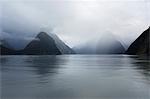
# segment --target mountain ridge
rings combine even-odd
[[[150,57],[150,27],[142,33],[129,47],[126,52],[126,54],[133,55],[149,55]]]
[[[8,54],[13,55],[53,55],[68,54],[74,54],[74,51],[62,41],[59,38],[59,36],[58,38],[56,34],[55,37],[51,35],[53,35],[51,32],[50,35],[45,32],[41,32],[39,33],[38,33],[34,39],[26,45],[24,49],[18,50],[16,50],[10,47],[10,49],[8,46],[8,48],[4,45],[6,44],[1,44],[0,49],[1,47],[1,55],[6,55],[4,54],[10,55]],[[3,43],[3,41],[0,42]],[[59,45],[58,43],[59,41]]]

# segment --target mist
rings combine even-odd
[[[147,0],[124,0],[120,1],[114,0],[14,0],[8,1],[10,0],[1,1],[0,7],[1,9],[0,20],[1,18],[0,27],[1,35],[0,39],[7,39],[11,43],[16,44],[19,48],[19,46],[23,47],[35,37],[39,32],[43,31],[49,33],[54,33],[60,37],[68,46],[72,47],[80,45],[88,42],[91,40],[95,39],[108,31],[115,35],[118,40],[125,46],[123,47],[128,47],[144,30],[148,28],[150,21],[150,13],[148,13],[150,8],[150,2]]]

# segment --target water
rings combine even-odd
[[[145,57],[132,56],[122,55],[59,55],[57,56],[1,56],[1,98],[4,99],[150,99],[150,60]]]

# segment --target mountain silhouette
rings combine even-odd
[[[150,27],[142,33],[135,41],[131,44],[126,52],[127,54],[134,55],[150,55],[150,44],[149,46],[150,42]]]
[[[11,47],[10,46],[9,48],[7,43],[3,43],[3,40],[1,45],[1,47],[0,45],[1,49],[1,55],[53,55],[68,54],[73,54],[74,52],[74,51],[58,38],[56,35],[52,34],[49,35],[45,32],[41,32],[34,38],[36,39],[34,39],[28,44],[27,45],[24,49],[20,50],[16,50]]]
[[[61,54],[61,53],[57,47],[55,43],[55,42],[52,37],[50,37],[47,33],[43,32],[40,32],[36,37],[36,38],[29,43],[24,49],[23,52],[28,55],[56,55]]]

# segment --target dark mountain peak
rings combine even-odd
[[[149,47],[150,41],[150,27],[142,33],[135,41],[131,44],[126,52],[127,54],[138,55],[142,55],[140,54],[145,55],[150,55],[150,45]]]
[[[45,37],[43,38],[47,37],[51,37],[45,32],[41,32],[35,37],[38,38],[42,38]]]
[[[52,33],[47,34],[46,32],[41,32],[36,36],[37,40],[38,38],[40,42],[41,40],[44,44],[45,41],[46,43],[50,42],[54,42],[56,46],[62,54],[74,54],[75,52],[61,40],[56,34]]]
[[[61,53],[57,47],[54,39],[45,32],[40,32],[36,37],[36,38],[29,43],[24,50],[24,51],[26,54],[35,55],[54,55],[61,54]],[[39,39],[40,40],[35,40],[35,39]]]

